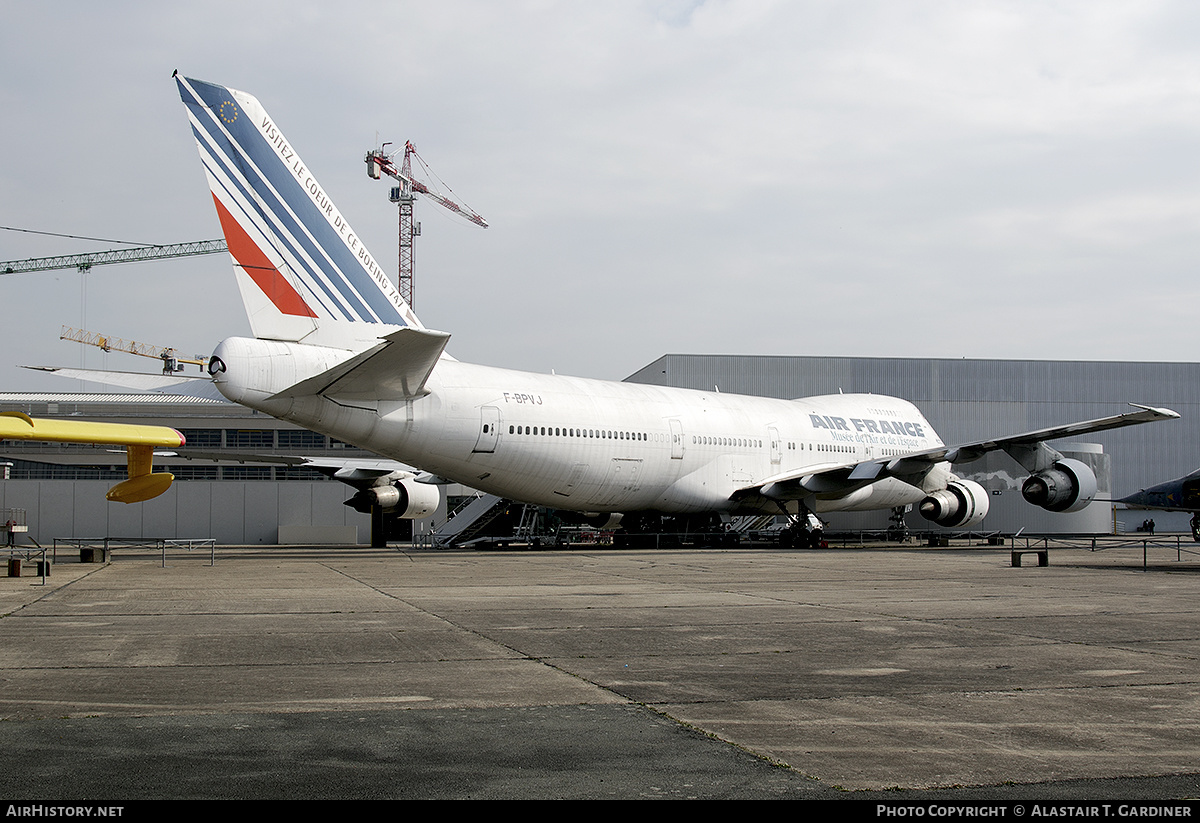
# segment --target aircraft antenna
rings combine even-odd
[[[399,205],[399,264],[398,289],[402,298],[409,306],[413,308],[414,240],[420,233],[420,223],[413,220],[413,204],[418,193],[483,228],[488,226],[486,220],[470,208],[434,191],[412,176],[412,160],[414,156],[428,174],[429,168],[416,152],[412,142],[407,140],[403,153],[402,165],[397,169],[390,155],[385,152],[386,143],[380,148],[367,153],[365,159],[368,175],[377,180],[386,175],[398,181],[401,185],[390,188],[389,200]]]

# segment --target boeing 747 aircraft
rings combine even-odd
[[[241,91],[176,75],[254,336],[226,339],[217,346],[208,368],[220,393],[238,403],[425,471],[369,490],[373,503],[412,518],[427,516],[440,502],[439,482],[454,481],[492,494],[639,531],[665,515],[703,521],[736,513],[784,513],[792,523],[783,538],[791,546],[818,542],[821,512],[887,509],[915,504],[924,517],[943,526],[966,527],[980,523],[988,511],[989,495],[978,483],[955,476],[952,466],[1003,449],[1031,474],[1022,487],[1025,500],[1054,512],[1077,511],[1093,500],[1097,481],[1090,468],[1055,451],[1045,441],[1179,416],[1170,410],[1145,407],[1106,418],[952,447],[945,445],[915,405],[896,397],[852,393],[784,400],[521,372],[459,362],[445,352],[449,334],[424,327],[257,98]]]

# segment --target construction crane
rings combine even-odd
[[[425,185],[412,177],[411,158],[415,157],[428,172],[428,167],[416,152],[412,142],[408,141],[405,146],[401,168],[396,167],[391,156],[384,151],[388,143],[379,149],[368,152],[365,158],[368,176],[379,181],[383,174],[393,178],[401,185],[390,190],[390,201],[399,204],[399,265],[398,288],[401,296],[409,306],[413,307],[413,275],[414,265],[413,254],[414,238],[420,235],[420,224],[413,220],[414,193],[422,194],[452,212],[459,215],[484,228],[488,226],[484,218],[469,208],[432,191]]]
[[[60,338],[98,347],[106,352],[119,351],[142,356],[158,358],[163,362],[163,374],[170,374],[184,370],[184,364],[197,365],[202,372],[209,358],[197,355],[193,358],[180,358],[175,348],[155,346],[64,326],[62,326]]]
[[[166,245],[139,247],[56,257],[33,258],[24,260],[0,262],[0,274],[14,274],[59,269],[76,268],[82,272],[88,271],[95,265],[175,258],[216,253],[226,251],[227,247],[223,239]]]
[[[225,240],[209,240],[176,244],[147,246],[71,255],[0,262],[0,274],[13,274],[72,268],[77,268],[81,275],[81,325],[86,322],[86,278],[82,277],[96,265],[164,259],[219,253],[228,250]],[[102,341],[111,340],[122,345],[113,347],[123,351],[131,351],[120,346],[135,346],[140,349],[131,353],[162,358],[165,373],[183,369],[178,363],[196,363],[203,368],[203,364],[195,360],[180,360],[174,357],[175,350],[145,346],[72,329],[73,334],[89,336],[85,341],[77,336],[68,337],[64,334],[60,339],[72,339],[110,350]]]

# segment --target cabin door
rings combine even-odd
[[[670,418],[669,422],[671,434],[671,459],[682,459],[684,455],[684,439],[682,423],[678,420]]]
[[[480,431],[473,452],[478,453],[494,453],[498,439],[500,424],[500,412],[497,407],[483,406],[481,412]]]

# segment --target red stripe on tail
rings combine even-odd
[[[301,296],[264,254],[214,194],[213,198],[230,253],[235,260],[279,310],[282,314],[307,317],[318,317],[307,305]]]

